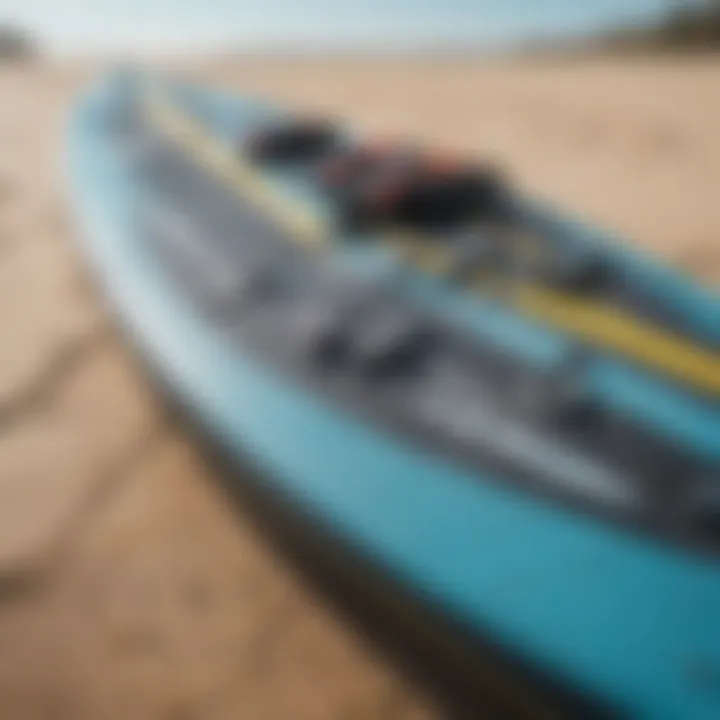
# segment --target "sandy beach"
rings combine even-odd
[[[228,508],[197,448],[182,435],[142,379],[83,270],[64,193],[62,155],[63,122],[75,92],[98,71],[97,65],[0,66],[0,451],[0,716],[4,718],[221,719],[419,719],[439,716],[430,699],[340,619],[271,550],[249,522]],[[610,229],[712,283],[720,283],[720,57],[698,56],[688,58],[468,60],[211,60],[177,63],[179,70],[217,86],[263,94],[311,110],[353,119],[361,128],[386,136],[407,136],[497,159],[521,187]]]

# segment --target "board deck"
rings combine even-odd
[[[713,333],[694,334],[691,322],[681,329],[682,321],[676,318],[669,329],[644,318],[630,298],[621,303],[617,297],[586,298],[548,288],[532,278],[489,278],[482,269],[468,284],[471,291],[494,295],[525,315],[568,332],[582,342],[618,353],[713,397],[720,396],[720,354],[717,350],[720,333],[720,300],[716,301],[717,322]],[[156,96],[150,101],[151,115],[203,164],[243,197],[274,214],[296,241],[318,249],[338,241],[333,229],[331,218],[318,201],[299,199],[271,177],[266,177],[237,151],[237,143],[225,143],[193,119]],[[445,242],[398,232],[382,235],[380,241],[388,245],[422,270],[435,274],[447,274],[452,259]],[[527,254],[549,252],[548,248],[537,247],[537,238],[529,238],[518,250]],[[656,306],[649,314],[660,315]]]
[[[651,507],[672,510],[644,525],[637,519],[649,506],[644,491],[662,489],[660,469],[616,465],[638,484],[609,482],[610,449],[595,452],[562,433],[551,435],[508,407],[481,423],[482,402],[469,402],[469,419],[443,448],[439,439],[464,413],[449,413],[421,439],[410,426],[446,406],[446,373],[436,368],[419,384],[374,384],[341,375],[332,378],[307,361],[300,329],[307,318],[291,314],[322,287],[322,306],[334,306],[349,273],[392,281],[386,309],[431,307],[449,347],[472,332],[472,351],[480,382],[460,386],[449,407],[464,397],[510,402],[494,381],[504,372],[525,372],[534,384],[550,368],[562,368],[572,346],[567,333],[538,325],[490,295],[457,292],[430,273],[411,273],[386,244],[348,245],[340,251],[319,253],[300,242],[285,242],[295,230],[235,182],[244,172],[227,144],[251,102],[193,88],[193,110],[202,109],[223,150],[208,165],[195,151],[197,122],[165,125],[140,114],[118,135],[114,124],[128,100],[111,79],[79,100],[70,129],[67,154],[75,208],[85,230],[83,247],[127,331],[170,391],[238,467],[247,460],[263,474],[262,482],[301,516],[323,528],[404,590],[402,601],[423,603],[456,623],[467,636],[490,636],[495,646],[562,684],[632,716],[715,718],[720,711],[720,691],[709,679],[720,666],[720,581],[714,544],[693,541],[708,529],[676,522],[685,510],[683,491],[707,472],[710,484],[720,461],[718,410],[713,401],[614,353],[594,355],[587,381],[602,399],[619,440],[640,431],[629,447],[648,442],[639,458],[627,452],[627,462],[652,461],[682,470],[669,485],[681,493]],[[282,273],[294,295],[268,303],[245,300],[247,271],[255,259],[276,257],[276,247],[283,247]],[[143,81],[129,95],[144,99],[147,85],[162,95],[162,113],[184,118],[185,86]],[[317,220],[306,198],[299,205],[300,226]],[[267,190],[268,179],[251,173],[252,181],[276,203],[276,189]],[[580,459],[557,489],[572,447]],[[688,310],[694,294],[681,283],[673,286]],[[539,479],[541,460],[556,488],[549,492]],[[594,486],[567,488],[569,477],[577,482],[595,477]],[[467,439],[476,456],[468,457],[457,449]],[[523,460],[531,470],[523,482],[517,466]],[[602,494],[616,511],[601,512]],[[252,481],[240,473],[231,480],[240,485]],[[704,300],[695,315],[702,326]],[[573,492],[587,502],[571,503]]]

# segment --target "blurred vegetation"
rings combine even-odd
[[[720,0],[677,0],[664,17],[652,26],[627,28],[613,32],[606,39],[608,44],[614,47],[633,49],[684,50],[720,48]]]
[[[25,62],[34,59],[39,55],[39,48],[34,37],[27,32],[18,27],[7,25],[0,25],[0,63],[5,62]]]

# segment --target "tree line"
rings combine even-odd
[[[621,46],[682,50],[687,49],[720,48],[720,0],[676,0],[670,7],[665,15],[656,23],[648,27],[627,29],[620,30],[611,34],[609,39],[611,43]]]
[[[10,25],[0,25],[0,62],[26,61],[35,58],[39,53],[38,45],[34,37],[29,33],[21,28]]]

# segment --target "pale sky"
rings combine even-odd
[[[63,52],[144,49],[208,49],[222,47],[257,49],[266,46],[290,45],[295,48],[390,47],[460,44],[481,47],[538,35],[579,32],[618,23],[642,20],[672,3],[668,0],[0,0],[0,21],[14,21],[30,28],[53,49]]]

